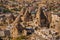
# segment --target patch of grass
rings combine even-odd
[[[28,38],[25,36],[21,36],[16,39],[17,40],[22,40]]]

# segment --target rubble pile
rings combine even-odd
[[[0,0],[0,31],[1,29],[0,33],[0,37],[4,40],[5,40],[6,37],[8,39],[6,40],[12,39],[13,40],[17,40],[14,38],[18,38],[23,35],[24,37],[28,37],[24,39],[27,40],[60,40],[60,28],[59,30],[60,26],[60,0],[47,0],[49,1],[45,0]],[[20,40],[19,38],[18,40]],[[1,37],[2,36],[4,37]]]
[[[43,39],[45,39],[45,40],[57,40],[56,38],[59,36],[58,32],[55,31],[55,29],[47,29],[47,28],[43,28],[43,29],[38,30],[34,33],[39,36],[42,37]],[[39,40],[40,40],[40,39]],[[59,40],[59,39],[58,40]]]

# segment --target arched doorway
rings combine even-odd
[[[48,27],[49,29],[50,24],[48,19],[45,15],[47,14],[44,14],[42,7],[40,10],[41,15],[40,13],[41,22],[40,20],[41,24],[41,27]]]

